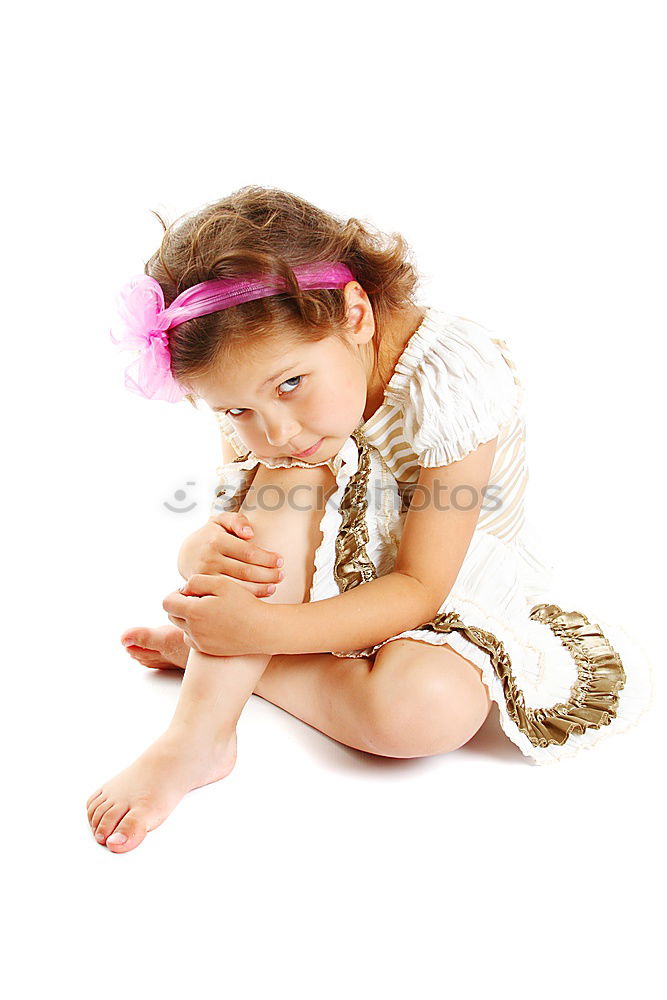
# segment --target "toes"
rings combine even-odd
[[[107,838],[114,830],[122,818],[127,814],[129,807],[125,804],[116,804],[109,807],[100,820],[95,833],[95,837],[100,843],[104,843]]]
[[[87,814],[89,822],[92,824],[93,815],[99,807],[102,804],[107,800],[107,796],[105,792],[101,792],[90,799],[87,805]]]
[[[124,853],[137,847],[144,839],[148,831],[147,818],[138,809],[131,809],[122,819],[114,831],[106,840],[106,847],[115,853]]]
[[[128,646],[126,649],[130,655],[144,665],[150,665],[163,658],[157,651],[135,646]]]
[[[138,662],[145,667],[153,669],[175,669],[177,665],[169,661],[159,652],[155,650],[145,649],[138,647],[127,647],[128,654]]]
[[[91,805],[104,794],[102,789],[98,789],[97,791],[90,796],[86,803],[86,807],[89,815],[91,814]]]
[[[147,668],[154,669],[160,669],[163,665],[163,661],[153,661],[139,657],[136,657],[137,661],[142,665]]]
[[[95,832],[103,815],[105,814],[108,809],[114,805],[113,801],[105,797],[97,806],[90,817],[90,824],[94,832]]]
[[[149,629],[144,627],[137,627],[126,630],[121,636],[121,643],[126,646],[128,645],[147,646],[149,643]]]

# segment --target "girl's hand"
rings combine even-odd
[[[190,577],[181,590],[170,593],[163,601],[163,609],[167,612],[170,621],[183,631],[186,643],[192,648],[211,655],[240,655],[263,652],[262,647],[265,643],[271,606],[263,602],[232,581],[219,576],[198,574]]]
[[[211,517],[203,527],[186,538],[179,553],[178,570],[185,579],[197,574],[222,575],[231,578],[258,597],[265,597],[275,591],[275,585],[284,576],[277,564],[280,558],[278,554],[260,548],[251,541],[253,530],[246,516],[239,512],[224,512]]]

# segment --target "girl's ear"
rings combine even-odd
[[[375,330],[373,311],[368,296],[357,281],[351,281],[345,286],[344,290],[346,305],[346,331],[354,339],[357,344],[363,344],[372,340]]]

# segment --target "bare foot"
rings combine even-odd
[[[161,669],[185,669],[190,647],[184,642],[183,633],[180,629],[172,625],[152,628],[142,627],[128,629],[121,635],[121,641],[131,656],[147,667]]]
[[[97,841],[115,853],[126,853],[136,848],[150,831],[161,825],[185,794],[192,789],[220,780],[230,773],[236,761],[237,740],[235,730],[231,737],[221,738],[175,727],[169,729],[132,764],[98,789],[87,802],[88,819]]]

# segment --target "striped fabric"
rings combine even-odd
[[[493,466],[477,526],[505,540],[511,540],[519,533],[524,524],[524,498],[528,476],[525,452],[525,421],[519,413],[508,426],[500,430]],[[361,427],[370,444],[377,449],[396,480],[406,508],[409,501],[410,485],[417,482],[420,470],[417,458],[403,435],[404,418],[400,407],[385,404]]]

